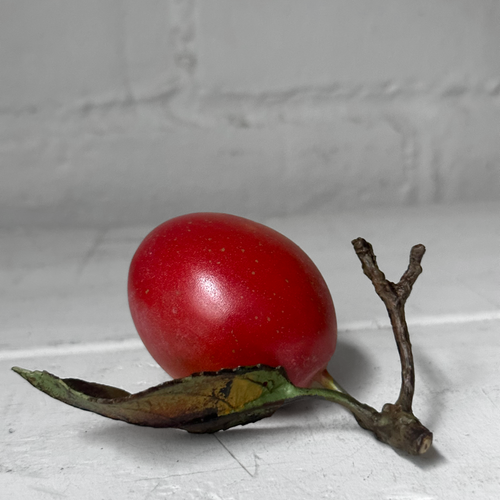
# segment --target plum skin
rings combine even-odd
[[[335,350],[337,337],[336,315],[332,298],[325,281],[312,260],[292,241],[273,229],[245,218],[221,213],[194,213],[173,218],[153,229],[140,244],[132,259],[128,280],[128,296],[131,315],[141,339],[156,362],[173,378],[181,378],[196,372],[262,364],[284,367],[292,383],[301,387],[309,387],[315,377],[325,369]]]

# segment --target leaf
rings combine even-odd
[[[112,419],[121,420],[132,424],[153,427],[172,427],[198,433],[208,433],[227,429],[234,426],[248,424],[270,416],[286,402],[303,397],[303,393],[290,382],[283,368],[273,368],[263,364],[251,367],[241,367],[233,370],[225,369],[218,372],[203,372],[184,378],[170,381],[135,394],[131,394],[121,389],[101,384],[70,378],[62,379],[45,371],[31,371],[16,367],[11,368],[39,390],[62,402]]]

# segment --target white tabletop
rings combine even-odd
[[[434,448],[425,455],[410,458],[378,442],[343,409],[322,400],[299,402],[281,409],[270,419],[211,435],[194,435],[178,430],[134,427],[70,407],[41,394],[9,369],[14,365],[119,386],[132,393],[169,379],[155,363],[137,338],[128,310],[126,288],[128,265],[137,245],[152,227],[98,228],[0,228],[1,317],[0,360],[0,413],[2,440],[0,451],[0,490],[3,498],[22,499],[249,499],[439,499],[500,498],[500,205],[466,205],[332,214],[323,213],[261,220],[296,241],[315,261],[329,285],[338,312],[339,345],[329,368],[338,381],[359,399],[380,409],[384,402],[395,402],[399,387],[399,361],[384,307],[364,273],[349,241],[360,235],[373,244],[380,267],[395,282],[406,269],[410,247],[418,242],[427,246],[423,269],[406,307],[416,364],[415,414],[434,432]]]

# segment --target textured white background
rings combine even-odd
[[[292,214],[321,209],[441,203],[500,199],[500,4],[495,0],[383,0],[375,3],[368,0],[176,0],[86,0],[5,0],[0,3],[0,207],[1,224],[34,223],[102,225],[160,222],[171,215],[196,210],[226,211],[255,217]]]
[[[168,377],[152,359],[134,332],[125,297],[128,262],[148,227],[125,228],[100,231],[65,229],[0,231],[0,275],[6,286],[1,292],[2,340],[0,351],[0,490],[5,498],[20,500],[88,499],[303,500],[333,499],[362,500],[418,500],[495,499],[500,498],[500,387],[499,383],[500,319],[500,204],[433,209],[377,210],[367,216],[364,212],[272,218],[263,220],[301,245],[318,265],[330,287],[338,313],[340,340],[328,369],[354,396],[378,409],[398,396],[400,375],[396,348],[383,306],[363,272],[349,240],[360,234],[372,241],[380,264],[389,278],[397,281],[406,267],[410,245],[423,241],[428,249],[422,263],[424,269],[406,306],[416,363],[415,412],[434,433],[434,448],[422,457],[408,457],[377,442],[369,433],[360,429],[349,414],[330,402],[314,401],[298,403],[277,412],[272,418],[213,435],[191,435],[179,430],[139,428],[71,408],[40,393],[9,369],[14,365],[114,385],[135,392],[165,381]]]
[[[307,499],[434,500],[500,497],[500,394],[498,361],[500,348],[500,3],[496,0],[170,0],[1,0],[0,9],[0,496],[21,500],[72,499],[198,499],[202,500]],[[435,448],[422,458],[407,458],[376,442],[345,412],[321,401],[286,408],[269,420],[212,436],[193,436],[179,431],[143,429],[111,421],[67,407],[39,393],[9,369],[14,365],[107,383],[137,391],[166,379],[139,341],[129,315],[126,292],[128,264],[142,237],[158,223],[175,215],[196,210],[233,212],[268,224],[297,242],[316,262],[331,289],[339,319],[339,344],[329,369],[356,396],[377,408],[397,397],[399,378],[396,352],[383,307],[361,270],[349,241],[361,235],[373,243],[381,266],[390,279],[397,280],[406,266],[409,248],[420,241],[428,247],[423,269],[407,307],[417,366],[416,412],[435,433]]]

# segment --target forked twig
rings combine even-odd
[[[364,273],[372,282],[376,292],[384,303],[389,315],[399,354],[401,362],[402,383],[399,396],[395,404],[400,406],[403,411],[411,412],[415,385],[415,374],[412,350],[404,309],[405,303],[411,292],[414,283],[422,271],[421,261],[426,249],[423,245],[416,245],[411,250],[408,268],[397,284],[386,279],[385,275],[378,267],[372,245],[362,238],[357,238],[351,242],[361,262]]]

